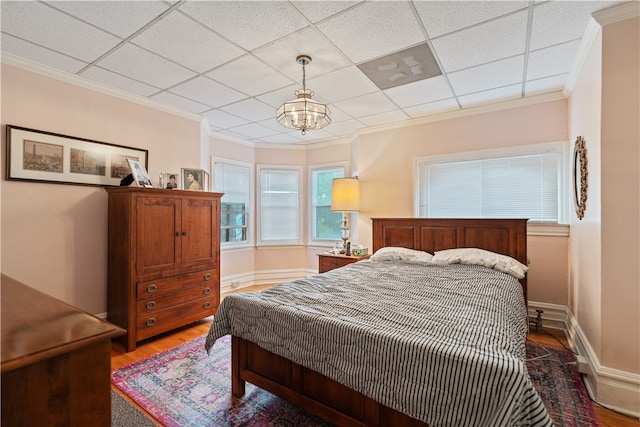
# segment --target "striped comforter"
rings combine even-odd
[[[485,267],[472,265],[442,265],[427,263],[392,261],[365,261],[255,293],[233,294],[224,299],[215,317],[206,341],[206,348],[209,352],[217,338],[230,334],[249,340],[268,350],[333,379],[383,404],[434,426],[544,426],[552,424],[544,405],[530,381],[524,361],[526,336],[528,325],[521,285],[512,277]]]

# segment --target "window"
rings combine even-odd
[[[527,218],[532,222],[547,223],[568,223],[565,197],[568,143],[549,143],[523,147],[422,158],[416,161],[417,197],[416,215],[420,217]]]
[[[276,166],[258,166],[259,182],[259,244],[297,244],[301,243],[301,181],[301,171],[300,167]]]
[[[334,178],[341,178],[345,177],[345,166],[341,165],[310,166],[310,185],[311,189],[310,208],[310,232],[311,240],[320,241],[332,241],[341,240],[342,213],[331,211],[332,182]]]
[[[221,159],[212,158],[212,183],[213,191],[224,193],[221,202],[221,247],[250,243],[249,222],[249,214],[251,210],[252,179],[251,168],[249,164]]]

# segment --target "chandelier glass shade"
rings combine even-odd
[[[306,77],[305,66],[311,62],[311,57],[304,55],[296,57],[297,62],[303,66],[303,73],[302,88],[294,92],[296,99],[285,103],[279,107],[276,113],[276,120],[286,128],[301,130],[304,136],[308,130],[320,129],[331,123],[331,112],[328,106],[312,99],[314,92],[306,87]]]

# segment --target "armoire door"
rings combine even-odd
[[[215,266],[218,258],[217,249],[219,246],[219,224],[218,220],[219,216],[219,205],[217,200],[196,198],[193,199],[185,198],[182,204],[182,217],[181,266],[185,268],[201,266],[207,268]]]
[[[137,197],[137,221],[136,225],[137,257],[136,271],[139,277],[150,274],[154,274],[180,269],[180,245],[182,237],[181,222],[181,199],[168,197]]]

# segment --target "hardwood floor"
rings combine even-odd
[[[139,343],[135,351],[127,353],[123,345],[118,342],[112,342],[111,367],[114,370],[152,355],[191,340],[207,333],[211,323],[210,317],[167,333]],[[602,427],[640,427],[640,421],[611,411],[594,404],[594,408]],[[539,333],[531,332],[528,338],[548,347],[557,348],[568,345],[566,338],[563,331],[552,329],[545,329],[546,333]],[[256,285],[239,290],[235,290],[222,295],[222,298],[231,293],[237,292],[258,291],[267,288],[271,285]],[[133,401],[123,396],[141,410]],[[114,390],[118,391],[113,385]]]

